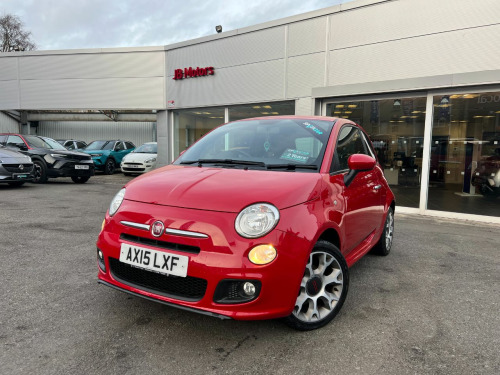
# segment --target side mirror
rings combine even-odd
[[[20,145],[17,147],[22,151],[28,151],[28,147],[24,144]]]
[[[370,156],[363,154],[354,154],[349,157],[348,161],[349,171],[344,177],[344,182],[347,188],[351,184],[354,179],[359,172],[372,170],[376,164],[376,159]]]

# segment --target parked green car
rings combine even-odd
[[[109,175],[113,174],[117,166],[119,166],[124,156],[128,154],[135,149],[135,145],[131,142],[118,140],[100,140],[91,142],[86,148],[81,151],[91,155],[95,166],[95,170],[100,170]]]

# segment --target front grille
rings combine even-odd
[[[111,272],[116,279],[128,285],[169,297],[191,301],[196,301],[201,299],[205,294],[207,286],[207,281],[203,279],[189,276],[183,277],[168,275],[164,275],[134,267],[130,265],[121,262],[117,259],[113,258],[109,258],[109,263]]]
[[[136,236],[128,234],[122,234],[120,235],[120,239],[139,244],[144,244],[152,246],[166,249],[173,250],[195,254],[200,254],[200,248],[195,246],[179,244],[158,240]]]
[[[135,172],[133,171],[138,172],[143,171],[146,169],[144,168],[132,168],[122,167],[122,170],[126,171]]]
[[[13,173],[27,173],[27,174],[31,173],[33,169],[33,165],[32,163],[22,164],[16,163],[18,164],[2,164],[2,165],[8,172]],[[24,169],[19,168],[20,165],[22,165]]]

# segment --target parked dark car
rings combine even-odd
[[[28,156],[16,151],[8,149],[4,146],[0,146],[0,183],[7,183],[12,186],[22,186],[24,183],[33,179],[33,164],[31,158]]]
[[[66,149],[71,150],[81,150],[87,147],[87,143],[83,141],[79,140],[70,139],[70,140],[57,139],[56,141],[65,147]]]
[[[34,167],[34,173],[33,182],[38,183],[42,183],[46,182],[48,178],[65,177],[70,177],[76,183],[84,183],[88,181],[90,177],[94,175],[94,165],[90,156],[81,152],[69,151],[53,139],[49,138],[32,135],[25,135],[9,133],[2,133],[0,136],[0,144],[20,152],[31,157]]]

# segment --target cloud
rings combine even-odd
[[[145,46],[160,46],[214,34],[216,25],[222,25],[224,32],[338,4],[341,0],[312,0],[305,2],[298,2],[294,0],[280,0],[276,1],[260,0],[233,0],[229,1],[215,0],[208,1],[190,0],[134,0],[77,0],[67,1],[45,0],[0,0],[0,13],[12,13],[21,17],[27,30],[32,31],[32,38],[41,50],[58,49]]]

